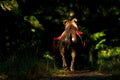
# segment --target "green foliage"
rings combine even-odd
[[[31,32],[35,32],[36,30],[35,29],[31,29]]]
[[[106,46],[107,45],[103,44],[106,40],[107,39],[102,39],[101,41],[96,44],[95,49],[102,49],[106,47]]]
[[[93,33],[95,34],[91,35],[91,38],[95,41],[96,41],[102,37],[106,35],[105,34],[104,32],[96,32],[98,33]]]
[[[29,22],[32,26],[36,28],[41,28],[39,29],[44,30],[43,26],[41,26],[43,25],[39,23],[38,19],[34,16],[26,16],[25,15],[24,20]]]
[[[120,55],[120,47],[116,47],[114,48],[103,50],[101,50],[98,55],[99,58],[103,58],[101,57],[106,58],[113,57],[119,55]]]
[[[107,46],[103,43],[106,42],[105,36],[107,35],[102,31],[100,32],[95,33],[90,36],[93,41],[97,43],[93,45],[92,45],[94,49],[98,50],[103,49]]]
[[[5,1],[0,1],[0,5],[3,10],[5,11],[9,10],[7,11],[14,11],[16,8],[17,10],[19,6],[16,0],[9,0],[11,1],[7,0]]]
[[[113,47],[115,48],[111,48],[104,50],[99,51],[98,55],[98,59],[99,69],[101,71],[112,73],[114,75],[119,75],[120,73],[120,47]]]
[[[52,56],[51,56],[49,51],[48,51],[42,56],[45,58],[49,60],[54,60]]]

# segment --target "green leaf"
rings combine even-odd
[[[38,19],[34,16],[33,15],[31,16],[24,16],[24,20],[30,23],[32,26],[36,28],[41,28],[39,29],[44,30],[43,26],[41,25],[43,24],[40,24]]]
[[[92,39],[96,41],[107,34],[103,33],[105,32],[98,32],[96,33],[95,33],[92,35],[91,36]]]

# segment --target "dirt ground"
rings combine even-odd
[[[72,71],[66,71],[66,72],[61,70],[59,73],[53,73],[51,76],[42,78],[39,80],[116,80],[118,79],[113,79],[111,74],[104,73],[96,71],[76,71],[70,72]]]
[[[60,70],[56,72],[53,72],[53,73],[49,75],[44,75],[44,77],[42,73],[42,75],[40,74],[36,75],[36,73],[34,76],[34,74],[27,76],[19,75],[19,77],[16,73],[16,75],[10,75],[12,76],[8,75],[10,76],[2,75],[0,76],[0,80],[120,80],[120,76],[116,76],[118,77],[111,75],[113,74],[104,73],[97,71],[91,71],[87,70],[79,71],[66,71]]]

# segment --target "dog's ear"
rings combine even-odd
[[[72,21],[77,22],[77,19],[75,18],[73,19],[72,20]]]
[[[65,25],[68,20],[63,20],[63,24]]]

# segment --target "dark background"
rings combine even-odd
[[[107,51],[111,50],[115,50],[115,54],[113,59],[114,51],[109,57],[108,61],[114,59],[117,60],[120,58],[117,58],[120,52],[120,47],[119,49],[120,43],[120,8],[119,3],[120,5],[120,0],[44,0],[44,2],[40,0],[8,0],[2,1],[4,0],[0,1],[0,53],[0,72],[8,74],[9,73],[18,71],[19,73],[22,65],[22,67],[23,71],[27,70],[29,71],[26,66],[32,66],[33,64],[28,65],[30,61],[38,60],[36,61],[42,60],[44,64],[44,56],[44,55],[48,55],[54,58],[54,54],[55,54],[52,49],[53,39],[53,38],[57,37],[61,34],[64,29],[63,20],[68,19],[74,17],[78,19],[78,26],[80,31],[84,32],[87,38],[87,46],[86,50],[88,51],[84,52],[89,55],[82,55],[88,57],[87,66],[91,67],[91,66],[95,68],[93,69],[99,68],[93,65],[97,65],[97,61],[99,61],[98,56],[98,52],[103,50]],[[105,41],[101,42],[103,39],[105,39]],[[73,13],[75,14],[71,16],[72,12]],[[52,59],[47,57],[46,59]],[[84,62],[84,60],[80,62]],[[3,66],[6,65],[6,67]]]

